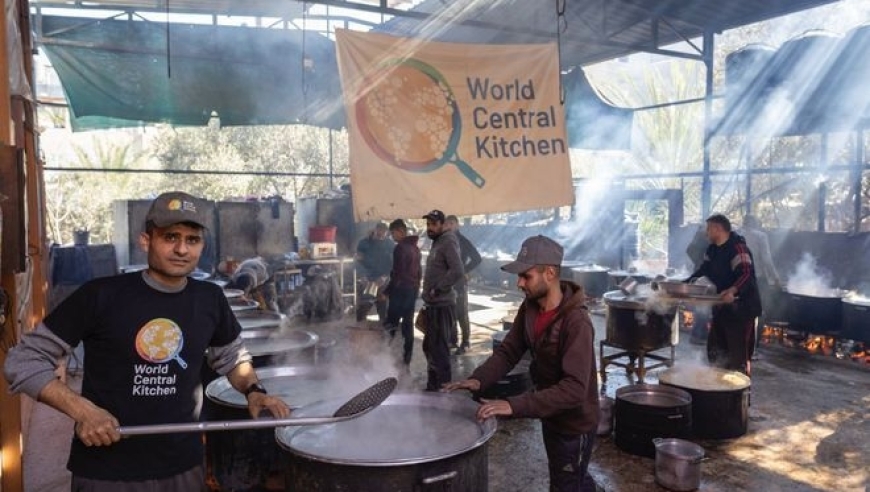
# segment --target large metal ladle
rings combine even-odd
[[[345,403],[329,417],[290,417],[282,419],[264,418],[258,419],[162,424],[131,426],[122,426],[117,429],[122,436],[163,434],[189,432],[201,432],[256,429],[289,426],[319,425],[344,421],[359,417],[370,411],[382,403],[394,390],[399,382],[395,377],[389,377],[375,384],[353,397]]]

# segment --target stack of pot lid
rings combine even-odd
[[[465,395],[438,393],[394,393],[381,404],[363,416],[342,423],[303,427],[285,427],[276,429],[276,438],[282,447],[298,455],[314,460],[331,463],[368,466],[400,466],[440,460],[465,453],[486,443],[496,431],[496,421],[492,417],[479,424],[475,416],[478,405]],[[331,415],[345,400],[333,399],[304,407],[294,412],[294,416],[301,417]]]

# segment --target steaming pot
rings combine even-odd
[[[270,474],[282,470],[282,450],[277,446],[271,429],[235,430],[209,433],[206,437],[205,451],[210,472],[223,490],[245,490],[259,486],[264,486]],[[324,373],[309,365],[261,368],[257,371],[261,382],[271,394],[280,397],[293,408],[306,405],[324,398],[333,397],[329,390]],[[245,396],[234,389],[224,375],[208,383],[205,392],[207,398],[203,403],[202,420],[250,420]]]
[[[870,300],[861,298],[843,298],[842,303],[843,331],[841,337],[860,342],[870,343]]]
[[[819,334],[828,334],[837,335],[842,329],[842,299],[845,294],[841,291],[834,291],[828,296],[817,296],[788,292],[788,305],[787,309],[789,328],[794,330]]]
[[[478,405],[465,395],[438,393],[394,393],[379,406],[363,416],[343,423],[319,426],[278,428],[275,432],[276,441],[285,451],[285,490],[292,492],[344,491],[381,492],[448,490],[459,492],[477,492],[488,490],[488,458],[486,444],[496,431],[496,420],[491,418],[479,424],[475,416]],[[343,401],[329,400],[306,406],[293,413],[298,416],[331,415]]]
[[[750,378],[739,372],[709,367],[687,369],[671,368],[659,374],[659,382],[663,385],[680,389],[691,395],[692,401],[692,434],[698,438],[711,439],[726,439],[739,437],[747,433],[748,428],[749,412],[748,413],[751,385]]]
[[[645,297],[626,296],[622,291],[612,291],[604,294],[604,302],[607,307],[606,320],[606,339],[608,343],[625,349],[629,351],[650,351],[668,346],[671,342],[673,319],[675,312],[675,306],[668,307],[664,313],[660,313],[648,308]]]

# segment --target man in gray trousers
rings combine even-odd
[[[456,322],[456,300],[454,288],[463,278],[464,272],[461,260],[459,242],[454,232],[448,230],[445,226],[445,214],[439,210],[433,210],[423,217],[427,222],[427,235],[432,241],[423,278],[422,298],[425,303],[425,311],[426,329],[423,341],[423,349],[428,365],[427,391],[439,391],[442,385],[451,380],[449,341],[450,331]]]

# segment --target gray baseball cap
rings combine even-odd
[[[538,235],[528,238],[523,242],[519,253],[515,261],[501,267],[503,271],[514,274],[522,273],[537,265],[561,265],[563,257],[563,247],[550,238],[542,235]]]
[[[151,221],[158,227],[167,227],[175,224],[188,222],[198,225],[203,228],[207,228],[206,206],[204,201],[186,193],[177,191],[163,193],[154,199],[145,218],[146,222]]]

